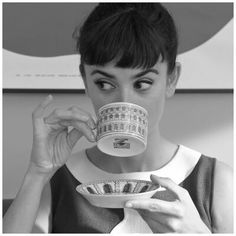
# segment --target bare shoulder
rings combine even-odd
[[[47,183],[45,186],[41,197],[40,204],[36,220],[33,229],[32,233],[50,233],[51,231],[51,190],[50,183]]]
[[[220,161],[216,161],[214,180],[213,196],[212,203],[212,210],[213,228],[214,232],[219,233],[232,233],[233,231],[233,172],[232,168]]]

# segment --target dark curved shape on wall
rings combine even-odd
[[[45,57],[49,57],[75,54],[75,43],[72,38],[72,34],[76,26],[82,23],[91,10],[98,4],[96,3],[3,3],[3,48],[16,53],[32,56]],[[170,12],[176,21],[179,33],[180,44],[179,47],[179,54],[188,51],[202,44],[211,38],[227,24],[233,17],[233,3],[163,3]]]

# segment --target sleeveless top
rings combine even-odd
[[[66,164],[59,169],[50,180],[52,201],[52,233],[153,233],[148,225],[141,217],[136,210],[125,208],[116,208],[118,209],[96,207],[92,205],[81,195],[75,189],[79,184],[96,180],[109,179],[139,179],[150,180],[150,174],[154,174],[163,177],[169,177],[178,185],[188,190],[193,202],[197,209],[202,220],[212,232],[211,208],[214,176],[214,170],[216,159],[205,156],[198,152],[179,144],[179,148],[173,158],[163,167],[154,171],[125,173],[119,174],[109,173],[100,169],[89,161],[84,150],[78,153],[73,154],[70,164],[70,170]],[[153,196],[164,200],[171,201],[170,196],[167,191],[160,191]],[[73,167],[73,160],[76,164],[76,171],[70,171]]]

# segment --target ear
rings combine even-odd
[[[89,98],[89,94],[88,90],[86,77],[85,72],[84,65],[80,64],[80,68],[79,66],[81,77],[82,77],[85,88],[85,93]]]
[[[178,62],[177,61],[174,69],[171,74],[168,75],[166,87],[166,98],[169,98],[173,96],[175,92],[177,84],[181,71],[181,64]]]
[[[83,81],[85,89],[85,93],[89,98],[89,94],[87,84],[86,77],[84,76],[82,76]]]

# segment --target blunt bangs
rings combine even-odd
[[[117,67],[126,68],[151,68],[156,64],[160,57],[160,55],[163,61],[165,57],[164,43],[162,39],[143,17],[135,11],[131,10],[119,13],[107,18],[97,21],[96,23],[84,25],[80,33],[80,37],[78,41],[77,48],[81,56],[81,63],[91,65],[104,65],[110,62],[114,62]],[[86,30],[86,34],[82,33]],[[84,34],[87,37],[83,37]]]

